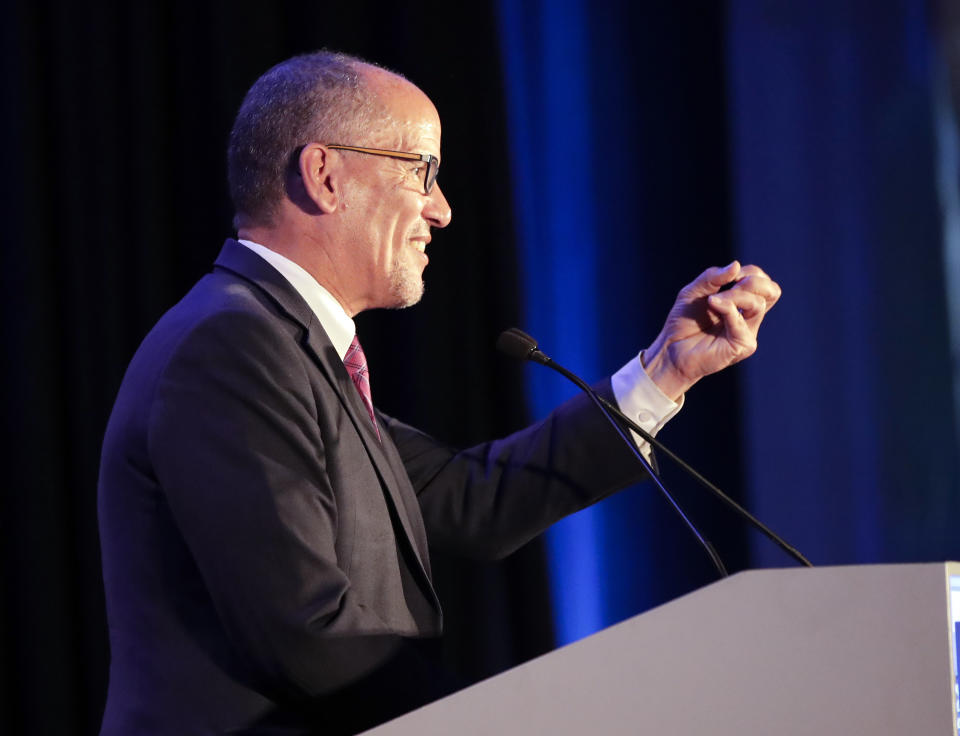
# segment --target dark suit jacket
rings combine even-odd
[[[556,520],[637,479],[631,457],[583,399],[569,401],[541,423],[502,440],[458,452],[381,413],[382,443],[377,440],[365,408],[340,359],[309,307],[277,271],[242,245],[227,240],[214,268],[149,333],[128,368],[106,431],[99,487],[99,513],[112,659],[103,734],[337,733],[359,730],[445,693],[411,641],[440,634],[443,616],[431,583],[427,541],[480,557],[503,557]]]

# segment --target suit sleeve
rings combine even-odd
[[[327,694],[355,682],[402,656],[404,644],[351,589],[350,580],[338,564],[335,543],[340,518],[325,468],[326,450],[302,356],[295,341],[258,315],[238,311],[218,314],[183,334],[158,378],[148,420],[148,452],[174,522],[189,549],[220,620],[259,685],[274,697],[305,699]]]
[[[540,422],[507,437],[459,452],[446,447],[419,431],[389,417],[384,418],[404,462],[418,496],[431,544],[473,557],[494,559],[506,556],[563,517],[581,509],[644,477],[635,457],[586,396],[579,395],[565,403]],[[613,398],[609,379],[594,388],[607,398]]]

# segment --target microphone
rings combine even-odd
[[[609,404],[585,382],[576,375],[554,361],[541,351],[533,338],[517,328],[511,328],[501,333],[497,341],[497,348],[509,356],[522,360],[529,360],[546,366],[558,372],[583,390],[610,423],[621,438],[644,468],[671,506],[704,549],[721,577],[727,577],[729,573],[713,546],[702,534],[688,517],[647,460],[608,411],[604,404]]]
[[[676,463],[700,484],[776,545],[790,557],[804,566],[813,567],[812,563],[796,549],[719,488],[627,416],[614,404],[600,395],[595,399],[653,447],[660,451]],[[536,341],[530,336],[515,327],[502,332],[497,342],[498,349],[511,356],[523,360],[531,360],[556,370],[582,388],[593,394],[591,389],[580,379],[554,362],[539,349]]]
[[[530,360],[545,365],[552,361],[538,349],[537,343],[531,336],[516,328],[509,328],[501,333],[496,342],[497,349],[509,356],[523,361]]]

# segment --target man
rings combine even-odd
[[[289,60],[269,71],[249,90],[230,135],[229,174],[239,238],[226,243],[213,270],[152,329],[130,364],[107,429],[102,458],[99,508],[112,654],[110,686],[102,734],[353,733],[442,695],[449,690],[414,642],[441,634],[441,611],[431,580],[427,542],[482,557],[505,556],[553,522],[638,479],[634,461],[586,400],[568,401],[544,421],[510,437],[457,453],[375,409],[352,317],[365,309],[409,306],[421,299],[431,229],[448,225],[452,211],[435,179],[440,159],[440,121],[429,98],[401,77],[351,57],[322,52]],[[779,288],[758,268],[733,265],[709,270],[682,291],[656,342],[600,388],[630,413],[650,412],[652,430],[677,410],[676,402],[697,379],[751,354],[762,317],[779,296]]]

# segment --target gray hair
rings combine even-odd
[[[374,123],[388,123],[389,115],[361,74],[363,65],[376,66],[357,57],[335,52],[323,50],[289,59],[274,66],[255,82],[245,96],[231,130],[228,147],[228,185],[235,210],[234,227],[244,224],[271,224],[276,209],[286,193],[286,178],[300,148],[309,142],[362,144],[360,136],[368,135]]]

